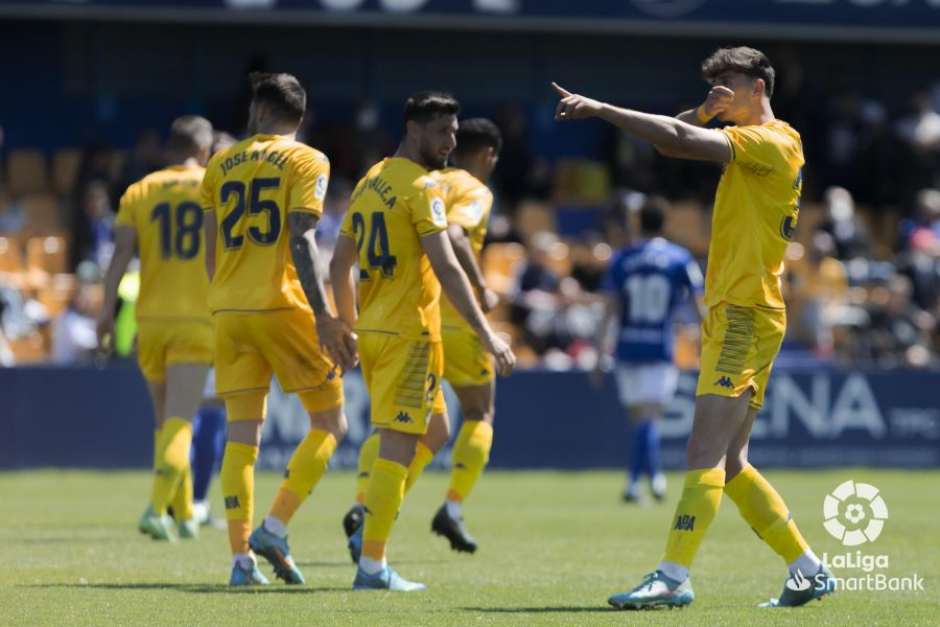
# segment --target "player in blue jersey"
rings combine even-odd
[[[640,482],[644,475],[649,477],[652,496],[660,501],[665,496],[666,482],[660,463],[660,439],[657,423],[676,390],[679,373],[673,362],[675,316],[684,304],[694,302],[701,316],[699,298],[703,290],[703,277],[698,264],[688,251],[661,236],[668,204],[663,199],[650,197],[639,210],[639,239],[615,254],[603,280],[602,289],[606,296],[606,314],[596,339],[599,356],[610,342],[611,331],[616,320],[618,331],[614,351],[616,364],[615,373],[620,397],[632,420],[632,451],[628,482],[623,498],[628,502],[641,501]],[[595,375],[599,375],[603,360],[599,358]]]

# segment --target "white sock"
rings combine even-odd
[[[361,556],[358,563],[359,568],[363,570],[365,573],[370,575],[375,574],[383,570],[387,567],[387,559],[383,558],[380,560],[374,560],[365,556]]]
[[[207,500],[193,502],[193,517],[197,522],[201,523],[207,520],[209,516],[209,504]]]
[[[798,569],[805,577],[811,577],[817,573],[822,563],[810,548],[798,557],[798,558],[788,565],[789,572],[793,576]]]
[[[663,572],[666,576],[680,583],[686,580],[689,576],[689,569],[686,567],[676,563],[664,560],[659,563],[658,570]]]
[[[651,482],[651,487],[654,493],[659,494],[665,494],[667,486],[666,476],[662,473],[658,473],[652,477]]]
[[[461,502],[450,500],[445,501],[445,505],[448,516],[455,520],[459,520],[462,515],[462,506]]]
[[[256,563],[253,555],[249,553],[238,553],[233,556],[233,566],[239,565],[243,568],[253,568]]]
[[[281,538],[287,537],[287,526],[279,519],[272,516],[266,516],[263,523],[264,528],[271,533]]]

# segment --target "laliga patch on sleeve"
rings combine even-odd
[[[328,183],[328,178],[324,175],[320,175],[317,179],[315,185],[315,198],[318,200],[323,200],[326,194]]]
[[[447,227],[447,222],[444,203],[442,199],[438,198],[434,198],[431,203],[431,214],[434,224],[441,227]]]

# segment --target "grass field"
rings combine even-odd
[[[768,472],[787,499],[805,535],[820,555],[847,551],[821,527],[823,495],[848,478],[879,486],[891,513],[881,537],[862,551],[890,555],[889,575],[919,575],[925,578],[926,592],[845,592],[798,610],[759,610],[754,604],[778,593],[786,573],[781,562],[748,530],[727,498],[695,565],[693,581],[698,600],[687,610],[633,613],[615,612],[606,606],[607,595],[633,586],[659,559],[666,527],[678,492],[674,476],[669,504],[656,507],[625,507],[618,500],[622,477],[617,473],[490,473],[466,508],[466,517],[482,548],[475,556],[455,554],[429,532],[429,521],[447,484],[443,473],[424,476],[404,505],[393,539],[391,561],[404,576],[429,583],[428,592],[409,595],[350,592],[353,574],[339,521],[352,499],[352,474],[331,472],[294,521],[291,537],[293,552],[309,585],[290,589],[279,583],[263,589],[231,590],[224,586],[230,569],[226,533],[208,529],[198,541],[165,546],[141,537],[134,527],[149,485],[146,473],[40,472],[0,473],[0,624],[99,625],[181,624],[186,625],[273,624],[338,625],[618,625],[622,624],[755,625],[788,624],[839,625],[940,625],[940,499],[937,495],[940,473],[910,473],[847,469],[823,472]],[[274,474],[262,474],[258,480],[259,511],[266,509],[279,480]],[[863,574],[860,570],[836,572],[842,576]]]

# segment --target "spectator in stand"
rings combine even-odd
[[[89,364],[93,362],[97,347],[96,326],[96,319],[100,306],[101,287],[99,283],[100,273],[93,264],[86,262],[79,266],[77,272],[78,284],[75,292],[67,308],[54,323],[53,328],[51,362],[61,365]]]
[[[891,278],[886,285],[876,287],[872,289],[867,307],[869,314],[869,324],[865,330],[870,339],[872,351],[872,358],[880,367],[923,367],[929,364],[930,357],[931,335],[936,323],[932,315],[916,306],[912,301],[913,291],[911,281],[905,276],[898,274]]]
[[[830,187],[825,191],[826,220],[821,224],[820,228],[831,236],[835,249],[835,256],[841,260],[850,260],[857,257],[868,257],[870,252],[870,245],[866,227],[860,218],[856,213],[854,200],[850,192],[843,187]]]
[[[83,261],[93,261],[98,268],[106,268],[113,251],[113,237],[112,228],[114,217],[107,183],[102,180],[92,180],[87,185],[83,193],[80,207],[84,228],[76,233],[75,247],[79,249],[79,258]]]

